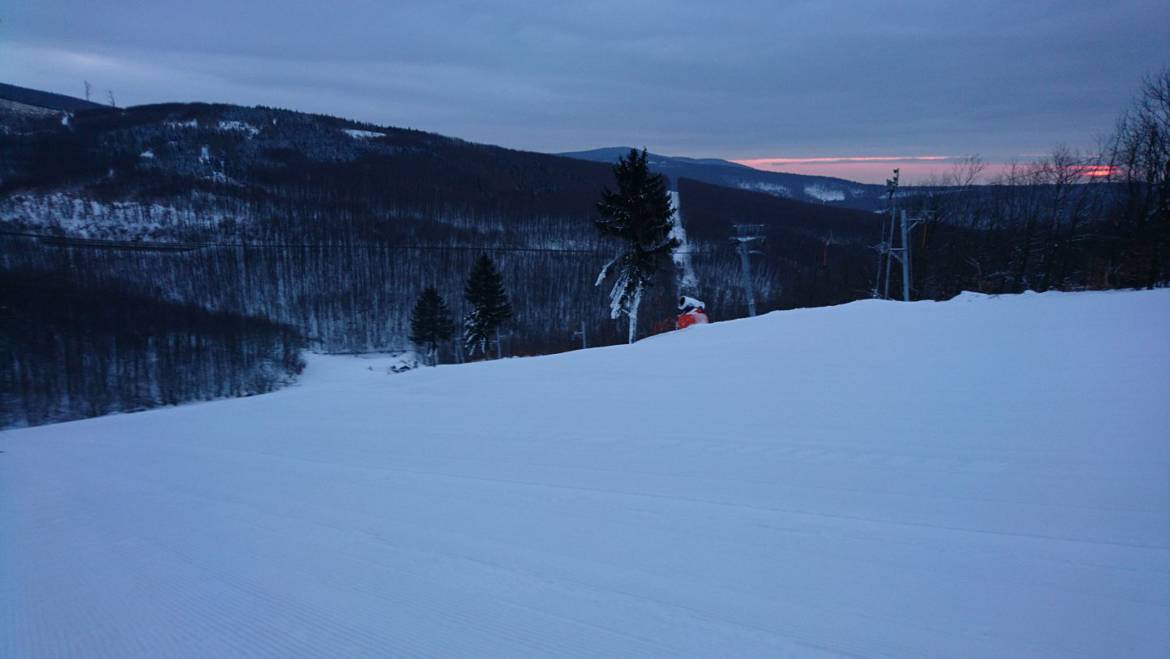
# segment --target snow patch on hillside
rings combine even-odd
[[[809,196],[824,202],[844,201],[845,197],[845,192],[839,189],[833,188],[829,188],[819,185],[810,185],[804,187],[804,193]]]
[[[243,133],[249,137],[254,137],[260,133],[260,129],[246,122],[240,121],[218,121],[218,130],[221,132],[238,132]]]
[[[154,203],[127,201],[107,202],[61,193],[47,195],[27,194],[14,194],[0,200],[0,227],[10,231],[58,235],[88,239],[121,240],[173,239],[177,234],[194,229],[214,229],[226,223],[234,223],[237,219],[209,210],[200,210],[196,207],[180,208]],[[200,201],[197,195],[192,201]]]
[[[373,139],[385,137],[385,133],[358,129],[342,129],[346,134],[355,139]]]
[[[787,186],[759,181],[741,181],[737,184],[739,188],[746,190],[762,192],[786,198],[792,198],[791,190]]]

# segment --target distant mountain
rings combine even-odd
[[[676,181],[683,177],[722,186],[760,192],[805,202],[865,210],[879,210],[885,208],[885,186],[864,184],[838,178],[763,171],[725,160],[710,158],[701,159],[650,154],[651,165],[657,171]],[[593,150],[561,153],[562,156],[598,162],[612,163],[630,151],[630,147],[608,147]]]
[[[421,287],[435,284],[457,313],[461,313],[463,282],[475,258],[486,251],[497,260],[515,304],[510,351],[531,354],[579,346],[571,334],[586,321],[590,344],[616,341],[621,333],[608,317],[607,288],[593,285],[600,269],[619,248],[599,235],[593,223],[601,190],[614,184],[611,168],[603,163],[471,143],[435,134],[271,108],[193,103],[114,108],[99,106],[0,123],[0,234],[6,235],[0,259],[10,269],[84,274],[90,282],[118,284],[120,290],[294,325],[316,346],[330,351],[406,348],[410,309]],[[679,179],[677,203],[691,239],[688,249],[698,280],[692,291],[717,319],[742,315],[746,309],[728,219],[737,217],[768,224],[768,247],[776,263],[756,275],[757,304],[762,309],[850,300],[869,280],[854,273],[872,263],[868,246],[876,239],[878,222],[869,212],[799,202],[750,191]],[[642,316],[670,328],[677,288],[665,272]],[[753,170],[729,163],[692,161],[694,171],[727,170],[751,175]],[[833,279],[818,278],[816,272],[835,260],[856,262]]]
[[[102,105],[85,100],[65,95],[42,91],[4,83],[0,83],[0,100],[39,109],[60,112],[71,112],[102,107]]]
[[[104,106],[68,96],[0,83],[0,134],[21,133],[54,124],[67,124],[73,112],[96,109]]]

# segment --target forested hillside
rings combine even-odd
[[[619,247],[595,228],[600,192],[614,181],[608,164],[475,144],[433,134],[269,108],[198,104],[167,104],[120,109],[100,107],[13,119],[0,134],[0,273],[35,289],[38,281],[52,281],[74,321],[53,325],[59,345],[84,345],[85,358],[112,364],[101,377],[64,367],[65,353],[19,327],[34,327],[58,311],[23,301],[8,306],[3,339],[14,357],[6,361],[5,397],[19,399],[12,383],[32,377],[23,391],[69,391],[53,411],[30,413],[28,419],[52,419],[135,407],[94,402],[103,376],[119,391],[150,392],[150,404],[260,390],[279,382],[284,375],[267,376],[262,386],[237,386],[194,377],[174,394],[160,394],[158,378],[177,379],[137,364],[180,364],[158,359],[156,343],[141,349],[84,337],[91,314],[130,311],[129,299],[156,310],[158,332],[170,332],[193,310],[240,321],[228,335],[191,315],[194,339],[236,345],[231,382],[248,382],[262,346],[282,346],[267,359],[289,374],[294,344],[329,352],[407,350],[411,307],[422,288],[435,285],[457,318],[464,316],[463,286],[476,258],[488,253],[498,265],[515,312],[501,336],[505,355],[565,351],[581,345],[581,328],[590,346],[618,342],[625,328],[608,317],[607,288],[594,285],[598,273]],[[899,191],[894,201],[922,223],[911,233],[914,251],[911,297],[945,299],[963,290],[1007,292],[1166,285],[1170,272],[1167,185],[1158,175],[1159,153],[1143,151],[1151,127],[1134,122],[1109,153],[1087,157],[1060,151],[983,187],[961,171],[929,187]],[[680,292],[705,300],[714,321],[747,315],[740,260],[730,240],[739,224],[760,225],[749,263],[759,311],[835,304],[871,296],[881,288],[877,250],[888,215],[682,179],[669,181],[686,241],[677,254],[678,276],[662,275],[643,301],[641,335],[673,329],[673,303]],[[113,336],[132,323],[125,315],[102,325]],[[26,355],[55,356],[56,367],[27,360]],[[440,357],[462,359],[454,341]]]
[[[434,283],[460,314],[462,284],[475,257],[487,251],[499,262],[517,308],[507,345],[513,354],[555,351],[578,345],[572,334],[584,322],[592,343],[618,340],[618,328],[604,316],[605,296],[593,281],[615,247],[598,235],[593,225],[599,192],[613,181],[609,165],[479,145],[415,131],[361,125],[338,119],[270,109],[204,105],[166,105],[76,113],[67,123],[46,121],[37,132],[4,136],[4,200],[0,201],[5,267],[56,272],[85,272],[87,281],[114,282],[164,299],[277,320],[300,328],[314,347],[335,351],[405,348],[409,307],[420,288]],[[778,222],[773,243],[796,255],[826,211],[849,225],[851,242],[876,239],[876,220],[868,213],[828,209],[712,186],[675,182],[696,265],[704,273],[694,294],[708,297],[719,318],[742,314],[745,306],[729,238],[731,218],[755,216]],[[863,293],[853,281],[830,292],[824,286],[785,300],[786,274],[815,278],[819,263],[761,267],[757,275],[763,308],[843,301]],[[651,297],[648,328],[670,321],[675,284],[666,276]]]

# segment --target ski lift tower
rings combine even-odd
[[[896,167],[893,171],[893,177],[886,180],[888,198],[887,203],[889,210],[889,230],[883,217],[881,231],[881,241],[875,248],[879,255],[878,265],[875,277],[875,285],[872,292],[872,298],[888,299],[891,253],[894,227],[896,223],[896,194],[899,183],[900,170]],[[885,276],[885,285],[882,289],[882,281],[883,271]]]
[[[912,277],[912,244],[910,238],[911,233],[914,228],[925,221],[930,214],[924,217],[909,218],[906,211],[902,210],[900,214],[900,233],[901,247],[889,249],[891,256],[897,258],[902,267],[902,277],[903,301],[909,302]]]
[[[756,314],[756,309],[751,271],[750,254],[762,254],[762,252],[751,248],[764,240],[764,226],[759,224],[735,224],[736,235],[731,239],[735,245],[740,258],[741,266],[741,280],[748,307],[748,315],[754,317]]]

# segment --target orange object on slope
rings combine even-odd
[[[703,302],[691,297],[684,296],[679,299],[679,314],[676,320],[676,325],[677,329],[684,329],[692,325],[709,323],[709,319],[706,313]]]

